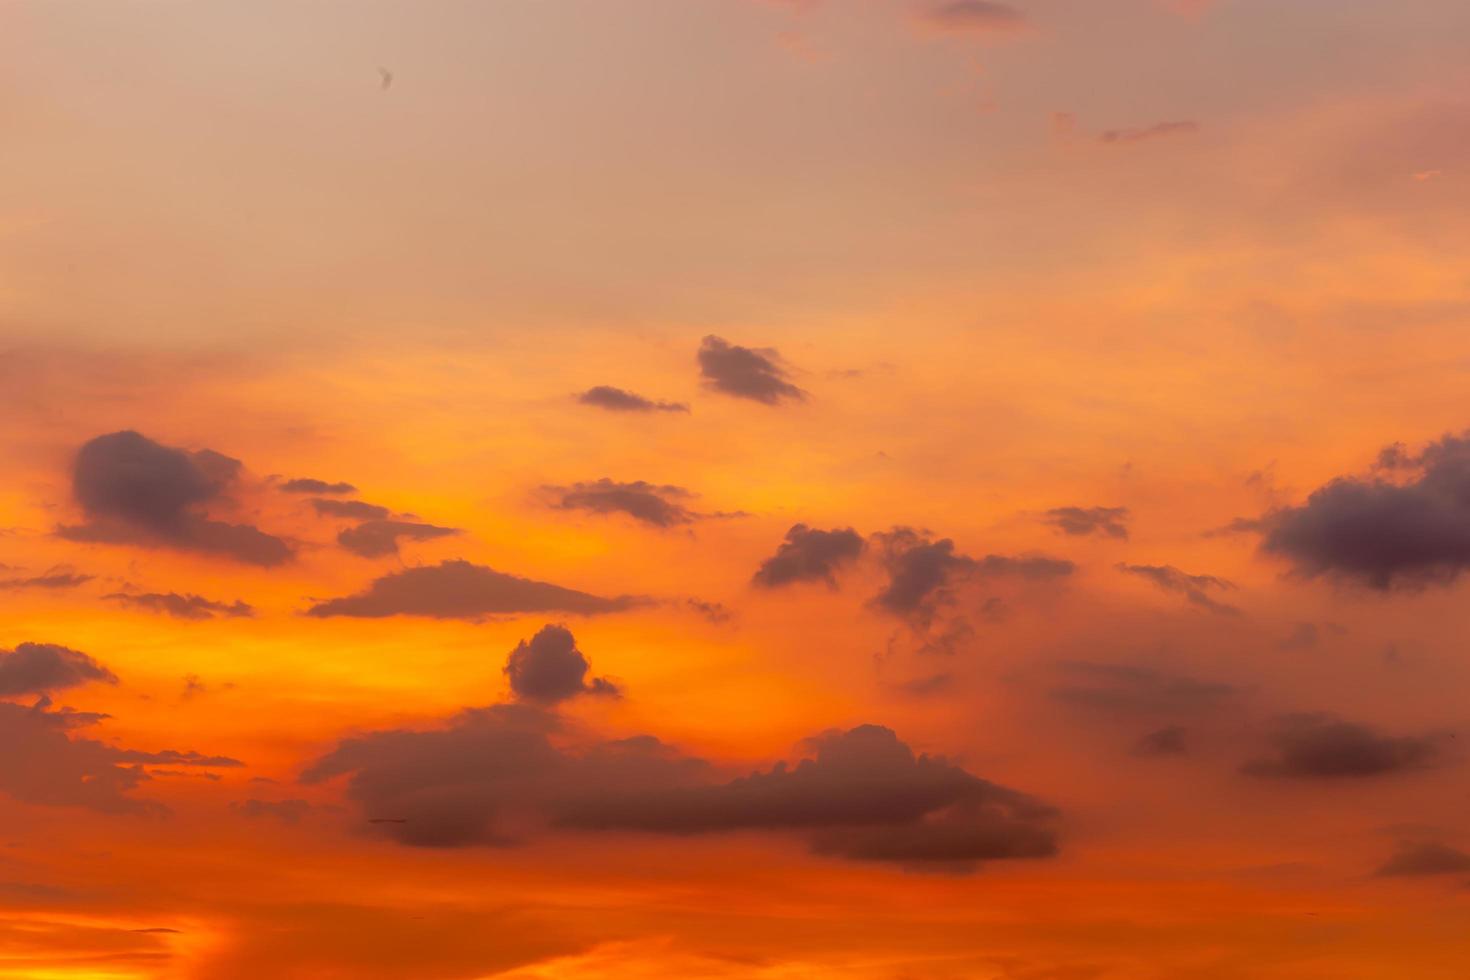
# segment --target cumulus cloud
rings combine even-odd
[[[1365,476],[1336,478],[1312,493],[1303,505],[1278,509],[1256,522],[1263,534],[1262,552],[1289,561],[1296,573],[1304,577],[1332,576],[1382,590],[1449,584],[1470,566],[1470,432],[1460,436],[1445,436],[1415,456],[1396,445],[1381,453],[1375,471]]]
[[[1239,690],[1232,685],[1198,679],[1142,666],[1081,661],[1068,661],[1057,665],[1064,678],[1048,692],[1054,700],[1080,707],[1129,714],[1194,714],[1217,707],[1239,694]]]
[[[710,335],[703,339],[697,358],[703,380],[712,389],[731,395],[773,405],[786,401],[802,401],[808,394],[789,381],[789,373],[782,363],[778,352],[773,349],[753,349],[731,344],[720,337]]]
[[[558,612],[592,615],[625,610],[639,601],[632,597],[605,598],[505,573],[457,559],[430,565],[399,570],[376,579],[364,590],[354,595],[321,601],[310,608],[306,614],[318,617],[341,616],[375,618],[399,615],[411,615],[445,619],[477,619],[494,615]]]
[[[281,539],[248,524],[232,524],[211,519],[199,510],[207,503],[220,501],[225,491],[237,482],[241,468],[240,462],[207,449],[195,452],[164,446],[136,432],[122,431],[93,438],[79,449],[73,472],[73,495],[89,519],[85,525],[59,528],[58,533],[67,539],[163,546],[225,556],[246,563],[267,566],[282,564],[292,558],[291,548]]]
[[[1226,591],[1236,588],[1231,582],[1214,576],[1189,574],[1171,565],[1135,565],[1120,563],[1116,567],[1124,573],[1146,579],[1165,591],[1182,595],[1192,604],[1217,614],[1233,616],[1239,615],[1240,610],[1233,606],[1217,601],[1206,590]]]
[[[1118,539],[1128,539],[1127,522],[1130,514],[1126,507],[1095,507],[1085,508],[1070,506],[1048,510],[1044,516],[1046,522],[1066,534],[1076,536],[1098,534]]]
[[[1026,29],[1028,21],[1019,10],[1008,4],[986,0],[948,0],[948,2],[928,3],[919,8],[917,15],[924,24],[933,29],[949,33],[974,33],[983,34],[1012,33]]]
[[[329,482],[313,478],[295,478],[284,482],[279,486],[282,491],[291,493],[340,495],[354,493],[357,489],[354,485],[344,482]]]
[[[1135,143],[1169,137],[1197,133],[1200,127],[1197,122],[1186,120],[1161,122],[1144,127],[1110,130],[1103,132],[1100,138],[1104,143]]]
[[[873,536],[889,579],[888,584],[872,601],[875,606],[888,612],[922,621],[930,620],[939,608],[953,601],[952,585],[967,577],[1005,576],[1037,581],[1049,580],[1070,575],[1076,567],[1069,561],[1043,556],[1008,556],[991,554],[978,559],[956,552],[952,539],[931,539],[927,532],[905,527],[899,527]]]
[[[689,412],[689,406],[683,403],[660,401],[655,401],[626,390],[606,385],[598,385],[581,393],[577,396],[579,403],[617,412],[649,413],[654,412]]]
[[[103,597],[127,606],[180,619],[199,621],[217,617],[238,618],[254,616],[254,610],[251,605],[238,600],[233,603],[211,600],[195,594],[169,593],[113,593]]]
[[[1325,714],[1296,714],[1280,718],[1270,740],[1275,755],[1246,763],[1242,771],[1255,776],[1313,779],[1362,778],[1427,768],[1441,760],[1444,748],[1442,739],[1433,735],[1392,736],[1383,734],[1368,725],[1344,721]]]
[[[1375,874],[1382,877],[1425,876],[1470,873],[1470,855],[1442,843],[1430,842],[1403,842],[1398,851],[1376,870]]]
[[[231,758],[168,750],[153,752],[125,749],[70,734],[75,730],[97,723],[104,716],[75,712],[47,710],[50,703],[44,699],[33,708],[0,701],[0,743],[6,747],[0,754],[0,792],[24,803],[54,806],[73,806],[111,813],[164,813],[160,804],[136,800],[129,793],[151,778],[144,766],[151,764],[197,767],[235,767],[242,764]]]
[[[586,678],[591,666],[577,646],[573,634],[563,626],[546,625],[528,641],[522,640],[509,655],[504,670],[514,694],[518,700],[547,705],[555,704],[580,694],[591,694],[617,697],[620,692],[616,685],[603,678]]]
[[[358,500],[339,500],[314,498],[310,502],[319,515],[366,521],[371,520],[380,520],[388,518],[391,512],[388,508]]]
[[[774,555],[763,562],[753,576],[754,584],[767,588],[775,588],[797,582],[822,581],[836,587],[835,572],[841,566],[852,563],[863,553],[864,539],[852,528],[821,530],[797,523],[787,531],[784,540]]]
[[[686,835],[758,830],[801,834],[815,853],[929,869],[969,870],[985,860],[1046,857],[1055,853],[1054,810],[1029,796],[979,778],[940,758],[915,754],[888,729],[871,725],[820,735],[806,743],[807,758],[728,780],[718,779],[710,763],[686,756],[650,735],[560,748],[550,737],[558,729],[555,717],[518,704],[465,710],[439,729],[381,731],[345,740],[302,775],[310,783],[350,774],[348,793],[369,819],[392,820],[379,825],[399,842],[430,846],[509,845],[549,829]]]
[[[549,486],[542,489],[553,495],[553,507],[564,510],[580,510],[602,515],[622,513],[642,523],[664,528],[691,523],[702,516],[688,509],[682,502],[694,496],[688,489],[672,485],[656,485],[644,481],[618,482],[603,478],[593,482],[580,482],[567,486]]]
[[[389,520],[369,520],[355,527],[345,529],[338,533],[338,543],[345,549],[362,557],[375,558],[398,554],[399,540],[425,541],[459,534],[459,529],[409,521]]]
[[[10,650],[0,649],[0,698],[43,694],[96,681],[114,684],[118,682],[117,676],[86,653],[55,644],[24,642]]]

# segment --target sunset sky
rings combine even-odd
[[[0,0],[0,897],[0,980],[821,980],[1464,980],[1470,960],[1470,3],[1441,0]]]

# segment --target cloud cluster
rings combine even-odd
[[[1050,509],[1043,515],[1046,522],[1066,534],[1074,536],[1083,536],[1097,534],[1118,539],[1128,539],[1127,525],[1129,510],[1125,507],[1092,507],[1086,508],[1069,506]]]
[[[345,740],[302,775],[309,783],[349,774],[348,792],[369,818],[395,821],[379,825],[400,842],[428,846],[509,845],[549,829],[683,835],[759,830],[802,834],[814,852],[849,859],[888,862],[914,868],[969,870],[986,860],[1047,857],[1057,852],[1053,810],[1029,796],[979,778],[944,760],[916,754],[889,729],[871,725],[820,735],[807,742],[808,758],[728,780],[719,780],[709,762],[686,756],[650,735],[563,747],[551,739],[559,730],[555,717],[520,704],[465,710],[439,729],[381,731]]]
[[[1305,577],[1332,576],[1385,591],[1398,587],[1414,588],[1451,582],[1470,566],[1470,435],[1446,436],[1415,456],[1396,446],[1382,452],[1374,472],[1366,476],[1337,478],[1312,493],[1303,505],[1275,510],[1256,523],[1263,532],[1262,552],[1288,560],[1297,574]]]
[[[956,552],[952,539],[932,539],[927,532],[905,526],[873,535],[888,579],[887,585],[872,601],[877,608],[922,622],[931,620],[940,607],[953,602],[953,586],[964,578],[1002,576],[1037,581],[1052,580],[1070,575],[1076,569],[1072,562],[1045,556],[1009,556],[992,554],[978,559]]]
[[[776,405],[786,401],[803,401],[807,396],[806,392],[790,382],[788,373],[775,349],[753,349],[731,344],[720,337],[711,335],[703,339],[697,358],[703,380],[707,386],[723,393],[760,402],[769,405]]]
[[[564,510],[579,510],[602,515],[622,513],[639,522],[662,528],[667,528],[690,523],[703,516],[688,509],[682,502],[694,496],[688,489],[672,485],[656,485],[643,481],[619,482],[604,478],[595,481],[580,482],[567,486],[549,486],[542,488],[553,496],[553,507]]]
[[[85,653],[55,644],[24,642],[9,650],[0,649],[0,697],[37,695],[78,686],[95,681],[115,684],[119,681],[115,674]]]
[[[581,694],[590,694],[617,697],[620,692],[616,685],[604,678],[586,678],[591,666],[577,646],[573,634],[563,626],[546,625],[528,641],[521,641],[508,657],[504,670],[514,694],[518,700],[545,705],[552,705]]]
[[[598,385],[577,395],[579,403],[617,412],[647,413],[654,412],[689,412],[689,405],[681,403],[651,400],[635,393],[607,385]]]
[[[312,606],[306,614],[317,617],[341,616],[367,618],[409,615],[445,619],[478,619],[495,615],[560,612],[587,615],[608,613],[627,609],[639,601],[631,597],[605,598],[501,572],[462,560],[447,560],[436,565],[415,567],[389,573],[372,581],[366,589],[353,595],[325,600]]]
[[[164,446],[136,432],[122,431],[94,438],[80,448],[73,470],[73,495],[89,519],[85,525],[59,528],[58,534],[71,540],[119,542],[168,547],[224,556],[246,563],[264,566],[279,565],[293,558],[286,542],[249,524],[232,524],[211,519],[200,509],[206,504],[220,501],[226,491],[239,480],[240,462],[210,450],[190,451]]]
[[[354,527],[344,529],[338,534],[337,541],[345,550],[366,558],[384,557],[398,554],[399,540],[425,541],[459,534],[459,529],[411,521],[393,520],[368,520]]]
[[[838,568],[854,561],[863,553],[864,539],[852,528],[821,530],[798,524],[790,528],[775,554],[760,565],[753,577],[754,584],[767,588],[774,588],[798,582],[822,581],[835,588],[835,573]]]

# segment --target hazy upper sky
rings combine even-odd
[[[0,609],[0,977],[53,980],[741,978],[909,980],[1461,980],[1470,970],[1465,593],[1470,541],[1470,5],[1452,0],[250,0],[0,0]]]

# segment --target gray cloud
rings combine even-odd
[[[43,694],[96,681],[115,684],[119,681],[116,675],[87,654],[60,645],[28,642],[19,644],[12,650],[0,649],[0,697],[10,697]]]
[[[1296,714],[1280,718],[1270,740],[1276,755],[1246,763],[1241,770],[1255,776],[1315,779],[1361,778],[1427,768],[1441,760],[1443,753],[1443,740],[1433,735],[1399,736],[1384,735],[1367,725],[1343,721],[1326,714]]]
[[[199,621],[220,617],[239,618],[254,616],[254,608],[241,600],[230,603],[212,600],[193,594],[170,593],[114,593],[104,596],[105,599],[116,601],[123,605],[181,619]]]
[[[835,588],[835,570],[858,559],[864,548],[863,538],[852,528],[825,530],[810,528],[804,524],[797,524],[789,529],[774,555],[764,561],[753,576],[754,584],[767,588],[774,588],[797,582],[822,581]]]
[[[632,597],[606,598],[500,572],[462,560],[448,560],[436,565],[416,567],[393,572],[374,580],[365,590],[354,595],[326,600],[311,607],[306,614],[318,617],[342,616],[376,618],[398,615],[411,615],[438,618],[478,619],[493,615],[559,612],[593,615],[624,610],[640,601]]]
[[[1403,842],[1398,851],[1376,870],[1375,875],[1383,877],[1414,876],[1426,876],[1470,873],[1470,855],[1441,843],[1429,842],[1410,843]]]
[[[431,846],[508,845],[547,829],[686,835],[756,830],[802,834],[814,852],[849,859],[888,862],[914,868],[970,870],[984,860],[1046,857],[1055,853],[1054,810],[1029,796],[981,779],[939,758],[916,756],[890,729],[869,725],[821,735],[807,742],[808,758],[727,781],[714,778],[712,767],[646,735],[561,749],[548,738],[558,727],[555,717],[517,704],[464,710],[438,730],[382,731],[345,740],[302,775],[310,783],[350,774],[347,793],[394,838],[403,843]]]
[[[555,496],[553,507],[564,510],[581,510],[598,514],[622,513],[640,522],[664,528],[691,523],[703,516],[687,509],[681,502],[694,496],[691,492],[681,487],[670,485],[655,485],[644,481],[618,482],[604,478],[591,482],[580,482],[567,486],[550,486],[542,488]]]
[[[1162,590],[1182,595],[1192,604],[1217,614],[1233,616],[1241,612],[1236,607],[1217,601],[1208,594],[1207,590],[1233,590],[1235,585],[1216,576],[1188,574],[1173,566],[1137,565],[1120,563],[1115,567],[1124,573],[1144,578],[1152,582]]]
[[[789,374],[775,349],[753,349],[731,344],[721,338],[711,335],[703,339],[697,358],[704,381],[709,387],[730,395],[773,405],[786,401],[802,401],[808,394],[788,380]]]
[[[1369,476],[1337,478],[1312,493],[1303,505],[1275,510],[1256,522],[1263,533],[1262,552],[1288,560],[1297,574],[1308,578],[1329,575],[1386,591],[1397,587],[1412,588],[1451,583],[1470,566],[1470,433],[1459,436],[1445,436],[1414,457],[1396,445],[1380,454],[1378,468]]]
[[[371,558],[383,557],[398,554],[398,544],[401,539],[420,541],[436,539],[460,533],[458,529],[415,522],[392,520],[369,520],[355,527],[342,530],[337,537],[338,543],[345,549],[362,557]]]
[[[73,588],[94,580],[95,576],[61,571],[51,571],[39,576],[19,577],[0,579],[0,590],[16,590],[36,588],[43,589],[62,589]]]
[[[329,482],[311,478],[297,478],[286,481],[279,486],[282,491],[292,493],[328,494],[337,495],[354,493],[357,489],[354,485],[344,482]]]
[[[380,520],[388,518],[391,512],[388,508],[357,500],[338,500],[314,498],[310,502],[318,515],[346,518],[356,520]]]
[[[1080,536],[1099,534],[1118,539],[1128,539],[1127,522],[1130,514],[1126,507],[1095,507],[1085,508],[1070,506],[1048,510],[1045,515],[1046,522],[1069,535]]]
[[[642,413],[657,412],[689,412],[689,406],[683,403],[651,400],[635,393],[607,385],[599,385],[580,393],[577,398],[580,403],[605,409],[610,411]]]
[[[880,549],[882,563],[889,576],[888,585],[872,601],[877,608],[923,622],[932,618],[939,608],[953,602],[952,585],[967,577],[1004,576],[1043,581],[1070,575],[1076,567],[1069,561],[1043,556],[1018,556],[990,555],[977,559],[956,552],[951,539],[930,539],[928,532],[905,527],[873,535],[873,539]]]
[[[620,693],[616,685],[603,678],[586,679],[590,665],[578,647],[572,633],[563,626],[546,625],[528,641],[521,641],[509,655],[504,670],[515,696],[520,700],[542,704],[554,704],[580,694],[591,694],[617,697]]]
[[[225,556],[242,562],[265,566],[281,565],[293,556],[285,541],[248,524],[231,524],[213,520],[198,510],[202,505],[217,500],[239,479],[240,462],[207,449],[194,452],[164,446],[134,431],[122,431],[94,438],[79,449],[73,472],[73,494],[89,519],[86,525],[58,528],[58,534],[71,540],[163,546]]]

